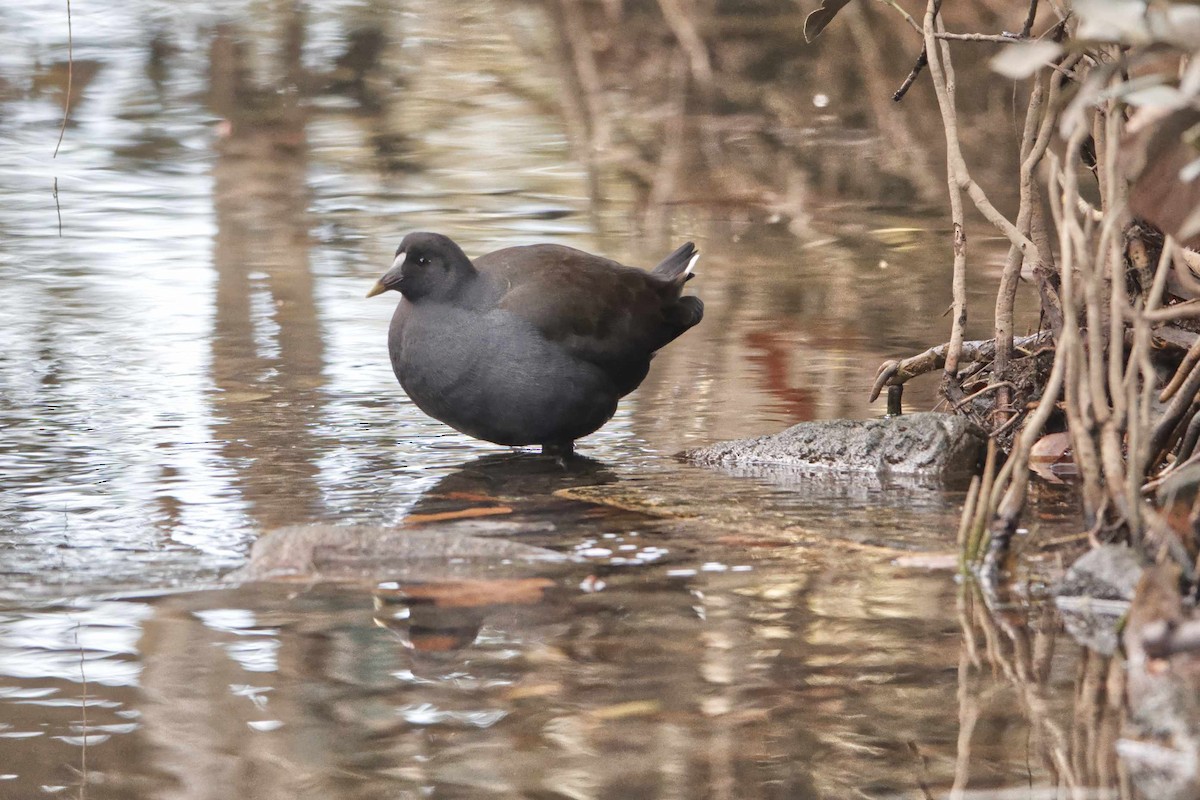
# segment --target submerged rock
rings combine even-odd
[[[1088,597],[1100,599],[1131,601],[1143,571],[1143,561],[1129,546],[1108,544],[1091,549],[1074,562],[1068,570],[1056,592],[1057,596]]]
[[[1143,570],[1142,561],[1131,548],[1121,545],[1106,545],[1090,550],[1074,562],[1055,591],[1057,607],[1069,633],[1081,644],[1104,655],[1111,655],[1116,651],[1119,641],[1119,624],[1128,610]]]
[[[881,419],[861,420],[836,420],[800,423],[779,433],[755,438],[721,442],[707,447],[685,451],[680,457],[697,464],[740,468],[745,467],[823,472],[872,473],[882,477],[927,480],[948,484],[965,484],[978,470],[986,450],[986,435],[971,423],[958,415],[925,412]]]
[[[1185,464],[1168,473],[1157,489],[1155,495],[1159,507],[1164,511],[1169,525],[1186,541],[1195,536],[1193,528],[1198,497],[1200,497],[1200,464]]]
[[[1157,564],[1146,569],[1138,583],[1123,632],[1126,661],[1125,699],[1128,705],[1121,738],[1116,746],[1141,796],[1158,800],[1193,800],[1200,795],[1200,654],[1184,631],[1196,624],[1179,591],[1180,569],[1174,564]]]

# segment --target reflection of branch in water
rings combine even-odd
[[[73,47],[73,37],[70,0],[66,0],[68,36],[68,51],[67,80],[65,96],[63,117],[56,146],[52,157],[56,158],[63,140],[68,123],[71,105],[73,74],[74,70]],[[57,180],[55,180],[55,198],[57,204]]]
[[[1062,712],[1052,707],[1048,688],[1057,642],[1057,624],[1048,616],[1035,621],[1025,616],[1015,617],[1013,611],[993,614],[982,600],[977,586],[961,589],[959,621],[962,627],[963,647],[959,675],[960,730],[957,769],[952,797],[965,797],[970,761],[970,747],[979,707],[985,695],[972,696],[971,675],[981,671],[979,664],[972,665],[970,654],[980,633],[985,639],[984,666],[999,671],[1012,690],[1035,738],[1043,769],[1055,787],[1067,789],[1070,797],[1082,797],[1090,790],[1118,789],[1127,783],[1116,760],[1115,745],[1121,723],[1122,671],[1119,661],[1084,650],[1080,654],[1075,681],[1075,690],[1069,730],[1063,726]]]
[[[599,232],[603,231],[603,209],[605,196],[600,187],[599,142],[608,140],[608,128],[604,128],[602,138],[597,128],[605,122],[594,56],[589,42],[581,41],[580,31],[571,24],[578,21],[579,11],[572,0],[563,0],[548,7],[550,23],[556,27],[556,35],[551,38],[554,44],[554,54],[558,61],[558,71],[564,78],[566,84],[561,93],[561,111],[571,135],[570,139],[577,159],[585,164],[592,227]]]
[[[867,13],[867,6],[855,4],[846,9],[848,28],[857,46],[857,54],[863,61],[862,75],[867,87],[865,95],[875,123],[887,145],[881,149],[880,158],[884,166],[908,179],[917,190],[918,196],[926,198],[938,197],[940,191],[940,181],[930,159],[930,152],[922,146],[908,116],[911,105],[898,105],[888,99],[888,87],[891,76],[880,55],[883,51],[875,31],[876,25],[872,16]]]
[[[681,0],[658,0],[658,5],[668,25],[686,56],[690,67],[692,78],[706,95],[711,95],[713,88],[713,71],[707,47],[697,29],[694,19],[694,9],[682,7]]]
[[[941,157],[939,140],[929,135],[931,96],[909,99],[917,108],[898,108],[886,100],[897,77],[890,66],[896,51],[894,30],[910,19],[852,11],[852,30],[831,31],[837,46],[851,46],[865,55],[853,69],[828,70],[818,51],[798,45],[804,14],[798,9],[723,7],[681,0],[614,6],[551,0],[545,4],[554,30],[549,39],[559,53],[565,112],[576,151],[585,150],[592,195],[601,196],[601,179],[615,179],[636,192],[647,230],[663,229],[676,208],[694,204],[742,207],[744,221],[786,222],[794,233],[806,228],[808,197],[815,192],[839,198],[856,195],[882,204],[935,199],[938,181],[932,165]],[[675,64],[681,60],[687,78],[682,107]],[[846,125],[864,126],[863,137],[845,137]],[[663,182],[661,175],[686,175],[686,181]],[[872,161],[883,162],[882,177]]]
[[[644,212],[646,231],[660,240],[664,238],[668,228],[666,214],[668,204],[676,194],[678,178],[684,167],[685,118],[687,99],[687,71],[681,56],[672,60],[670,69],[669,110],[664,127],[663,148],[657,168],[654,172]]]
[[[956,755],[954,779],[950,795],[953,800],[962,800],[970,777],[971,742],[980,713],[978,700],[969,689],[969,680],[971,661],[969,649],[964,646],[958,665],[958,684],[957,695],[959,710],[959,730],[956,745]]]
[[[563,19],[560,33],[564,35],[570,54],[570,62],[574,69],[573,75],[578,83],[588,113],[586,120],[590,148],[594,153],[604,150],[611,141],[611,132],[600,73],[588,34],[589,29],[579,4],[573,0],[561,0],[558,6]]]
[[[88,721],[87,717],[88,685],[85,670],[85,655],[79,637],[81,623],[77,620],[74,632],[74,642],[79,654],[79,668],[81,683],[81,728],[82,732],[81,755],[81,781],[79,793],[80,800],[84,800],[89,779],[87,759],[88,743]]]

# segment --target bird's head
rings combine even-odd
[[[452,302],[476,273],[474,266],[459,246],[446,236],[424,231],[406,235],[397,249],[392,266],[376,283],[366,296],[371,297],[390,290],[397,290],[412,303],[426,300]]]

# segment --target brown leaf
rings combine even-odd
[[[1154,108],[1141,109],[1131,118],[1129,127],[1134,132],[1123,141],[1121,164],[1131,181],[1130,206],[1135,214],[1148,220],[1165,232],[1174,236],[1186,247],[1200,248],[1200,217],[1196,214],[1200,206],[1200,177],[1191,166],[1200,154],[1200,110],[1186,107],[1173,110]]]
[[[504,506],[488,506],[444,512],[424,514],[410,514],[404,520],[407,525],[416,525],[428,523],[473,518],[496,515],[509,514],[514,510],[510,507]]]
[[[957,570],[959,566],[959,553],[917,553],[901,556],[893,560],[893,565],[897,567],[932,570]]]
[[[1029,457],[1031,461],[1053,463],[1065,460],[1070,460],[1071,438],[1068,432],[1050,433],[1042,437],[1032,446]]]
[[[806,17],[804,25],[804,35],[807,43],[811,43],[824,29],[844,6],[848,4],[849,0],[823,0],[821,6],[812,12]]]
[[[515,686],[503,693],[504,698],[508,700],[537,699],[560,695],[562,691],[562,685],[558,683],[534,683]]]
[[[526,578],[522,579],[487,579],[405,584],[396,589],[376,589],[376,594],[397,596],[409,601],[422,601],[432,603],[441,608],[470,608],[497,605],[531,605],[542,602],[544,591],[555,584],[547,578]]]
[[[750,548],[777,548],[790,546],[795,543],[791,540],[741,534],[729,534],[718,537],[715,541],[720,544],[728,546]]]
[[[589,717],[600,720],[611,720],[650,715],[657,713],[661,707],[660,703],[656,700],[638,700],[593,709],[587,713]]]

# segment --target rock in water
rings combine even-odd
[[[470,260],[451,239],[435,233],[413,233],[403,238],[391,269],[381,277],[367,297],[394,289],[403,295],[389,328],[389,350],[393,368],[404,390],[422,411],[467,435],[504,445],[541,445],[544,451],[571,453],[574,440],[594,432],[614,415],[619,398],[635,389],[647,375],[652,354],[701,321],[704,306],[698,298],[680,294],[699,255],[691,242],[680,247],[649,272],[560,245],[540,245],[507,248]]]
[[[739,468],[759,468],[851,473],[873,473],[881,477],[908,477],[951,484],[965,483],[977,472],[986,448],[986,436],[966,419],[956,415],[933,413],[916,413],[883,419],[823,421],[800,423],[779,433],[755,438],[727,441],[681,453],[684,459],[700,464]]]
[[[1056,605],[1068,631],[1078,642],[1104,655],[1112,655],[1117,649],[1120,625],[1126,614],[1143,571],[1143,559],[1129,546],[1108,544],[1088,551],[1073,563],[1055,590]]]

